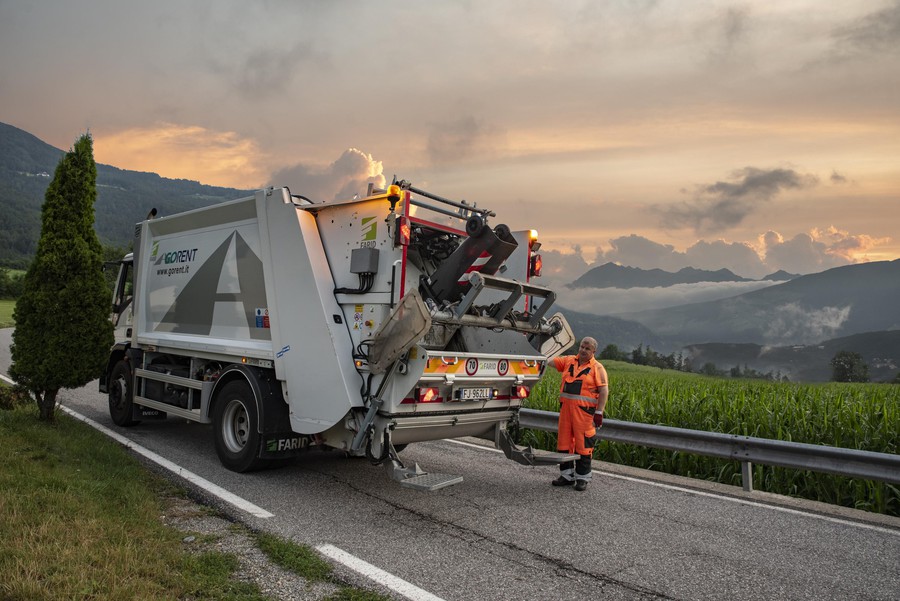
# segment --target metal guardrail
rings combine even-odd
[[[900,455],[855,450],[842,448],[717,433],[608,419],[604,420],[598,436],[605,440],[740,461],[742,465],[742,482],[744,490],[752,491],[752,463],[829,473],[856,478],[900,484]],[[519,413],[519,427],[552,432],[557,431],[558,413],[538,410],[521,409]]]

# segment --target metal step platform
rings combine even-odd
[[[421,475],[409,477],[400,481],[400,486],[413,489],[426,491],[430,492],[463,482],[463,477],[454,475],[437,473],[426,473]]]
[[[507,458],[523,465],[534,466],[544,466],[557,465],[569,461],[574,461],[578,459],[580,455],[538,450],[537,452],[530,446],[525,448],[519,447],[513,442],[509,434],[506,430],[501,430],[497,441],[499,446]]]
[[[431,492],[463,482],[463,477],[454,475],[438,473],[429,473],[422,470],[415,461],[410,468],[405,467],[398,459],[391,459],[383,464],[393,479],[399,482],[402,487]]]

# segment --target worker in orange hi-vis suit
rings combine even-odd
[[[562,375],[557,447],[560,452],[579,454],[580,458],[576,461],[571,461],[560,464],[561,475],[551,483],[555,486],[566,486],[574,484],[577,491],[584,491],[592,477],[591,464],[593,448],[598,439],[597,430],[601,425],[609,391],[607,371],[594,355],[597,349],[597,340],[586,336],[581,342],[577,354],[554,358],[552,364]]]

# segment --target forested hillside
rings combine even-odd
[[[35,252],[40,230],[40,211],[46,189],[63,152],[43,142],[29,133],[0,122],[0,267],[25,267]],[[103,244],[127,246],[133,234],[133,227],[136,222],[145,218],[150,209],[155,207],[161,216],[237,198],[247,195],[247,191],[203,185],[195,181],[166,179],[152,173],[136,172],[98,164],[97,193],[95,228]]]

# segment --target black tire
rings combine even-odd
[[[267,466],[268,462],[259,458],[260,442],[261,438],[258,431],[259,417],[255,400],[248,382],[236,380],[225,385],[216,395],[213,414],[213,428],[215,448],[220,461],[227,469],[237,472],[245,472],[257,470]]]
[[[402,452],[407,447],[409,443],[406,443],[402,444],[396,444],[394,445],[394,449],[398,454]]]
[[[479,215],[471,215],[466,222],[466,232],[469,237],[479,237],[483,231],[485,226],[484,221]]]
[[[139,424],[140,420],[133,419],[134,412],[133,391],[134,380],[130,365],[125,360],[120,360],[115,365],[111,373],[108,389],[109,410],[112,421],[118,426],[127,427]]]

